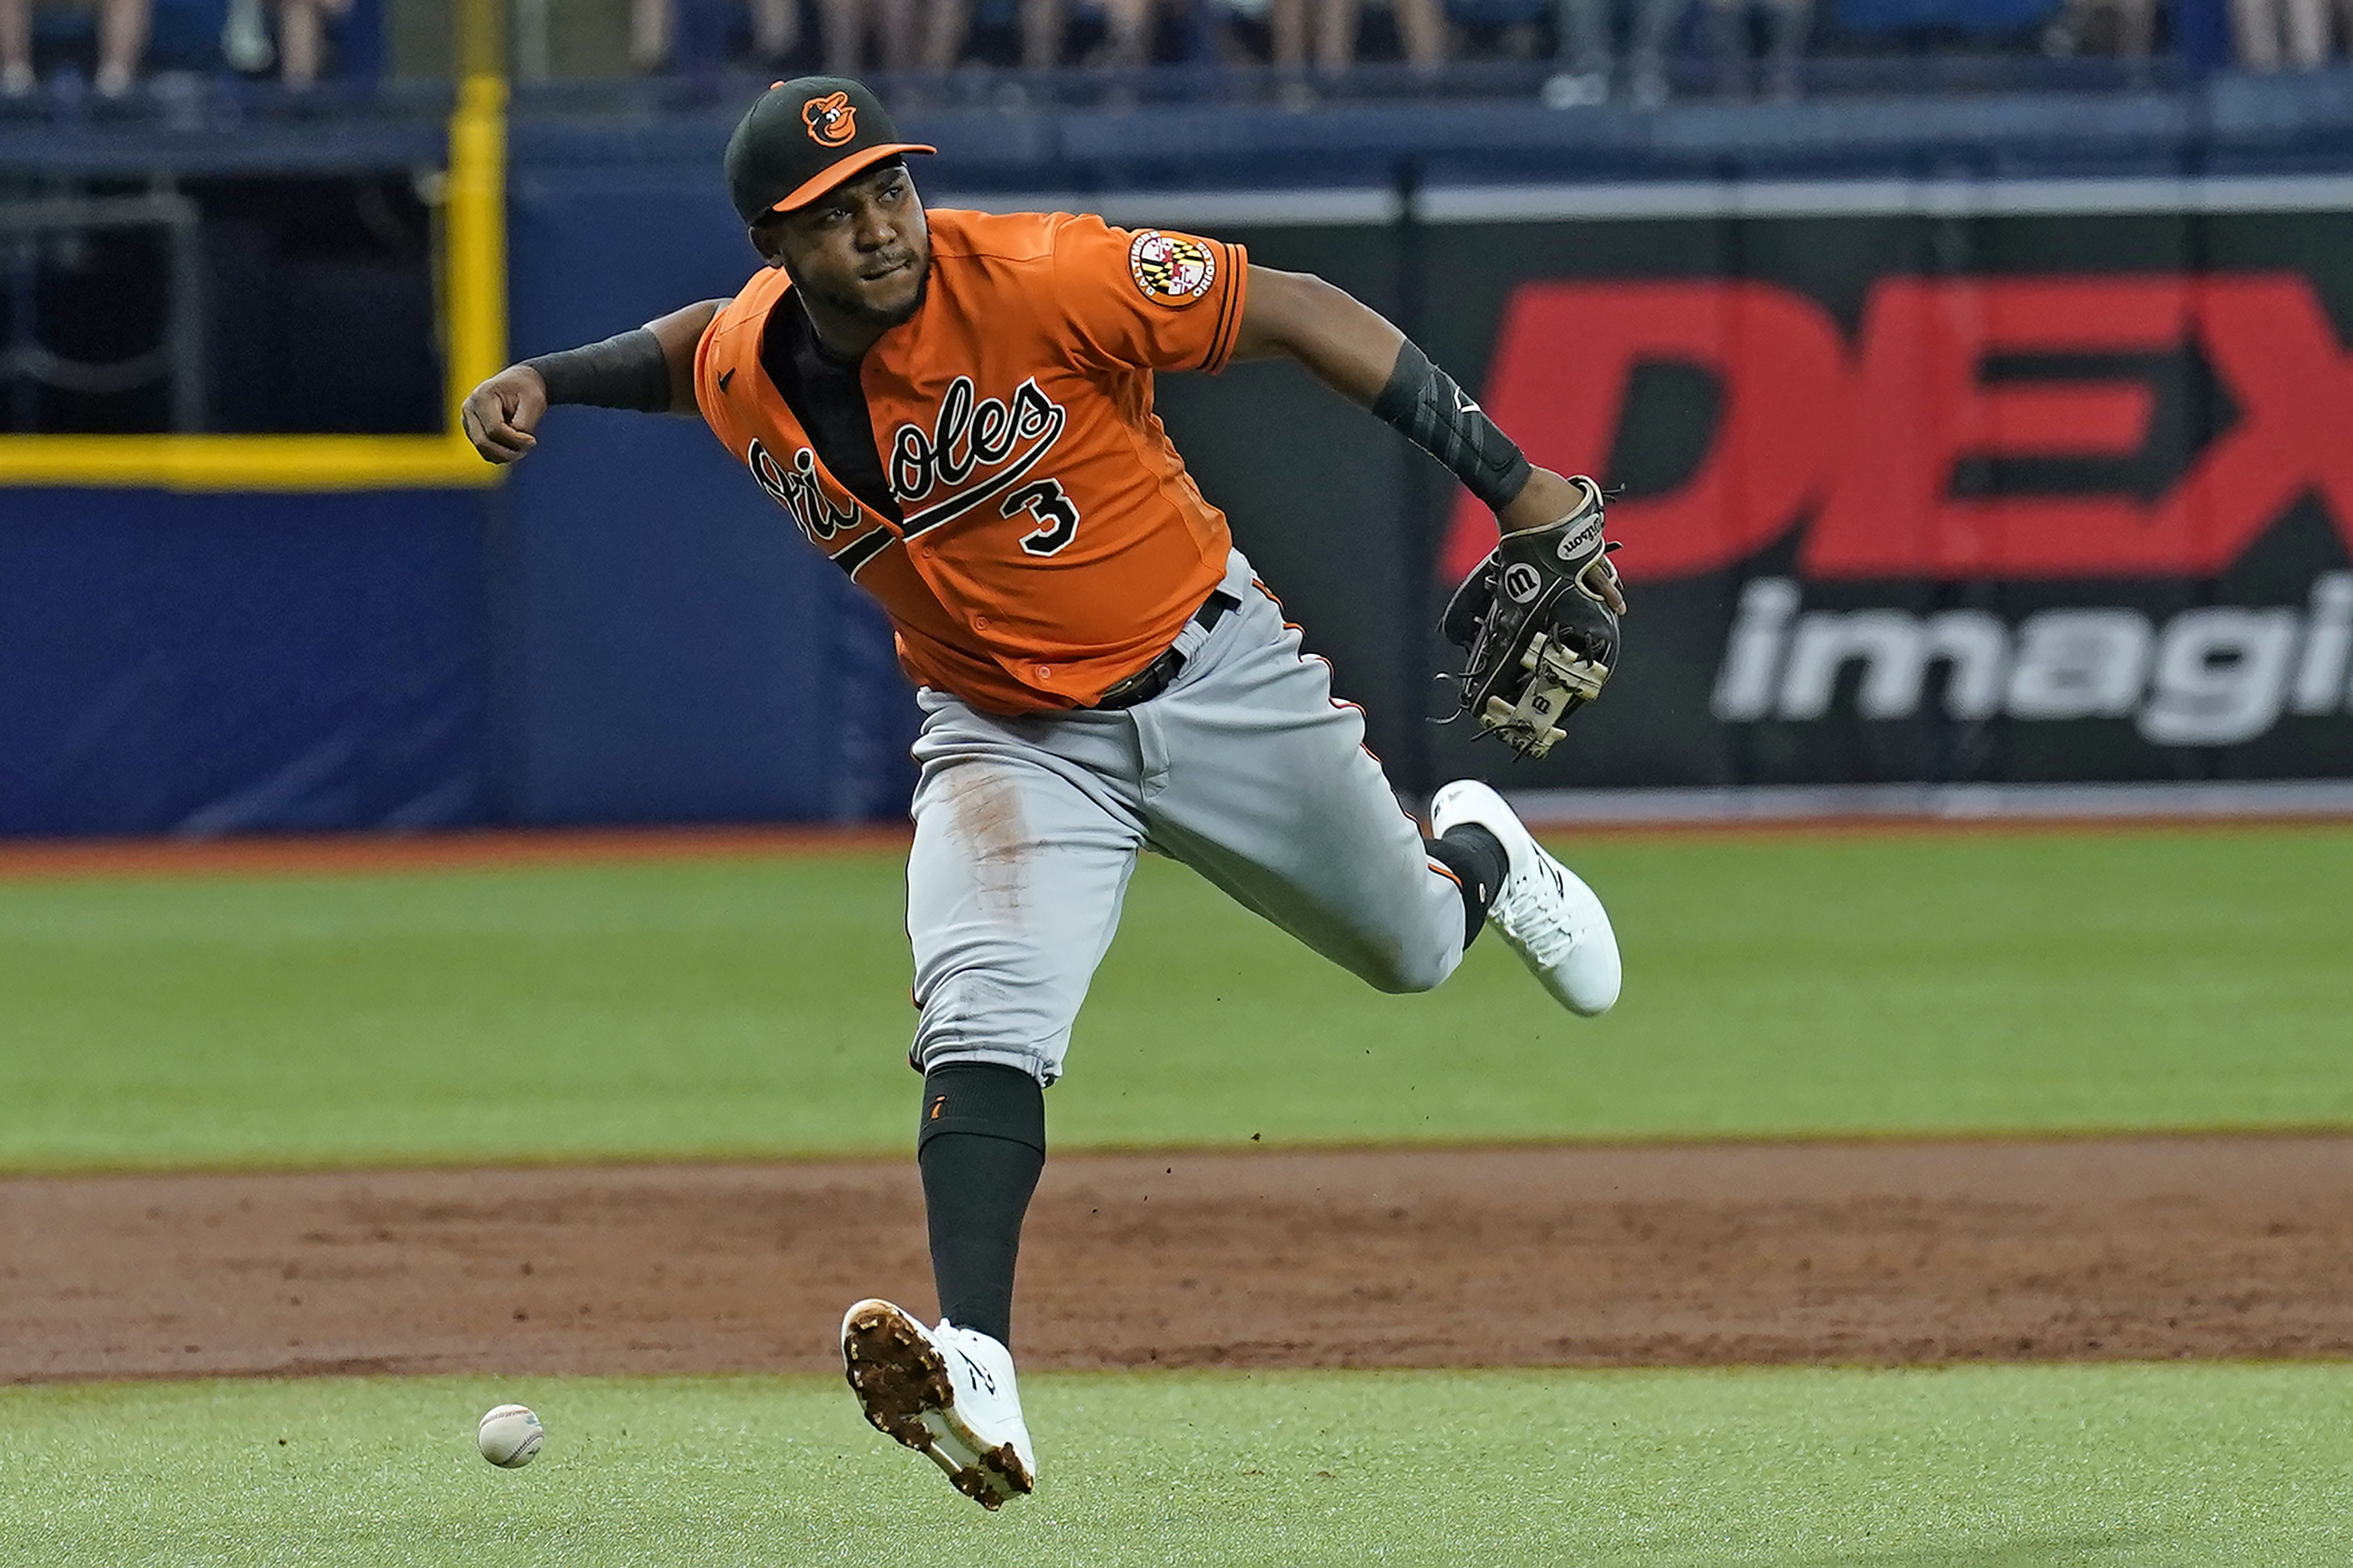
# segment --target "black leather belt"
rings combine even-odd
[[[1158,696],[1175,681],[1186,663],[1185,655],[1172,645],[1140,670],[1113,686],[1092,706],[1099,710],[1116,710],[1130,708]],[[1190,618],[1191,623],[1210,630],[1231,610],[1238,607],[1240,601],[1221,589],[1212,592]]]

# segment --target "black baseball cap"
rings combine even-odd
[[[902,141],[886,110],[864,84],[848,78],[815,76],[775,83],[739,121],[725,152],[724,167],[733,203],[747,226],[769,214],[795,209],[884,159],[907,153],[935,153],[932,146]]]

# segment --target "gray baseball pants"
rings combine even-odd
[[[925,689],[907,900],[920,1020],[911,1058],[924,1071],[953,1062],[1018,1067],[1049,1085],[1060,1076],[1075,1016],[1114,932],[1136,857],[1146,848],[1186,863],[1250,909],[1384,992],[1416,992],[1439,985],[1461,962],[1467,921],[1459,884],[1427,858],[1417,825],[1401,811],[1377,760],[1364,749],[1361,711],[1331,697],[1329,665],[1309,654],[1237,551],[1223,587],[1240,605],[1209,629],[1189,623],[1176,643],[1187,662],[1170,688],[1132,709],[998,717]]]

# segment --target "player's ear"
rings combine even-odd
[[[770,214],[748,229],[751,244],[770,268],[781,267],[786,264],[783,251],[784,222],[780,215]]]

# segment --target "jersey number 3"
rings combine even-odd
[[[1006,497],[1000,513],[1008,520],[1026,513],[1040,525],[1019,541],[1023,552],[1037,556],[1054,556],[1072,542],[1081,521],[1081,515],[1057,479],[1050,479],[1022,486]]]

